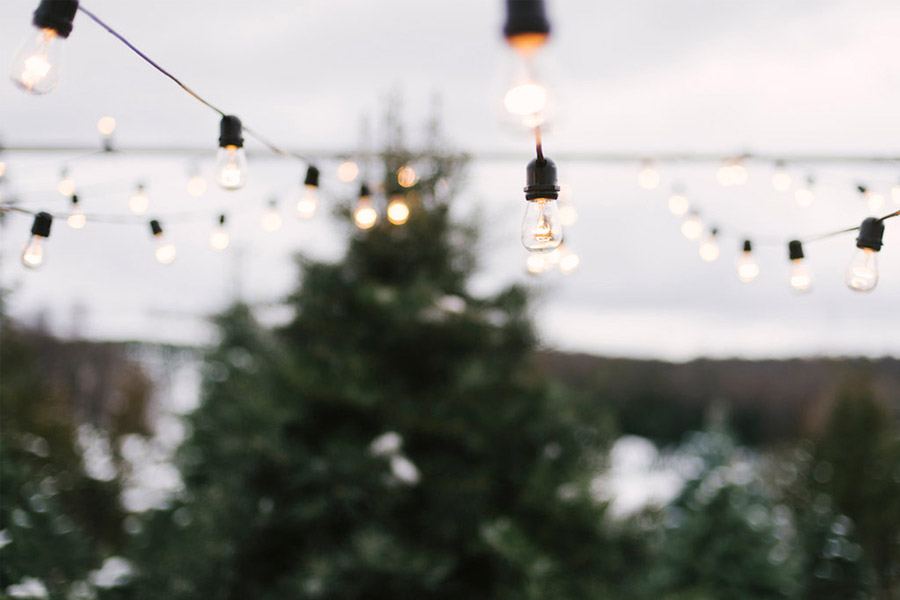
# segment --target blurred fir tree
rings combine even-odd
[[[451,215],[451,198],[466,161],[442,150],[434,127],[428,151],[416,155],[404,149],[396,109],[388,113],[388,142],[380,155],[381,191],[396,191],[398,168],[411,165],[419,177],[405,192],[412,214],[403,227],[383,221],[369,231],[353,231],[344,259],[336,264],[301,261],[301,285],[289,301],[297,314],[289,325],[272,332],[258,326],[246,306],[236,306],[220,318],[221,341],[208,358],[202,404],[189,421],[193,433],[179,455],[186,490],[171,509],[150,515],[137,551],[144,576],[135,586],[136,598],[332,599],[629,598],[624,582],[642,547],[623,533],[610,534],[603,525],[603,508],[588,497],[586,482],[602,460],[605,435],[567,396],[547,385],[534,366],[535,343],[525,290],[512,286],[487,299],[470,294],[467,282],[476,267],[476,230]],[[350,224],[351,201],[336,211]]]
[[[679,453],[688,471],[696,470],[679,495],[664,511],[663,521],[656,529],[656,548],[648,574],[648,598],[665,598],[669,600],[699,600],[739,598],[744,600],[794,598],[796,571],[784,521],[789,520],[773,503],[771,494],[758,476],[754,457],[734,445],[732,437],[721,428],[694,434]]]
[[[114,468],[101,479],[89,475],[78,440],[77,393],[63,378],[50,373],[47,364],[65,362],[66,350],[45,334],[15,326],[5,315],[0,301],[0,409],[3,433],[0,439],[0,589],[8,592],[24,585],[18,592],[29,590],[50,600],[89,597],[93,594],[90,573],[101,567],[104,559],[118,550],[123,543],[122,521],[124,514],[119,502],[122,484],[119,470]],[[118,391],[132,407],[144,406],[148,390],[140,386],[130,386]],[[111,435],[133,432],[135,424],[122,421]]]

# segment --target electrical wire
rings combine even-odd
[[[138,48],[123,35],[114,29],[91,11],[80,2],[77,9],[118,40],[139,57],[177,85],[185,92],[205,106],[224,118],[228,113],[205,98]],[[257,130],[242,123],[243,131],[273,152],[279,155],[294,158],[306,164],[311,164],[307,158],[297,153],[282,148],[271,141]]]

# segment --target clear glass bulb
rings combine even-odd
[[[67,218],[67,224],[73,229],[79,230],[85,227],[86,223],[86,218],[80,206],[76,204],[72,207],[72,211]]]
[[[43,263],[44,258],[43,245],[42,245],[44,238],[38,235],[32,235],[22,252],[21,261],[24,266],[31,269],[38,269]]]
[[[682,216],[686,214],[690,208],[688,199],[684,194],[678,193],[673,193],[669,198],[668,203],[668,207],[671,213],[676,216]]]
[[[206,179],[198,174],[194,174],[188,179],[187,186],[187,191],[190,196],[197,198],[203,196],[207,190],[208,186]]]
[[[10,76],[13,82],[20,88],[32,94],[45,94],[51,92],[58,84],[63,55],[64,40],[52,29],[38,29],[30,34],[18,51],[13,59]]]
[[[547,113],[550,102],[550,94],[546,83],[541,80],[536,63],[539,56],[538,47],[520,47],[512,49],[512,57],[506,59],[512,61],[512,76],[505,79],[509,84],[503,91],[502,103],[506,114],[514,124],[528,128],[533,128],[544,124],[547,119]]]
[[[395,225],[402,225],[407,222],[410,214],[410,210],[405,198],[401,195],[397,195],[392,198],[387,208],[387,215],[389,222]]]
[[[149,206],[149,198],[144,188],[140,186],[133,195],[129,199],[128,205],[131,212],[136,215],[143,215],[147,213]]]
[[[307,220],[313,218],[317,210],[318,204],[318,191],[317,186],[305,185],[297,202],[296,207],[297,216],[302,219]]]
[[[556,248],[563,242],[563,230],[561,220],[558,213],[558,202],[553,199],[539,198],[526,202],[527,208],[522,222],[521,235],[521,240],[526,249],[530,251],[545,252]]]
[[[283,224],[283,220],[275,204],[270,204],[268,208],[263,212],[260,223],[263,230],[267,232],[274,232],[280,229]]]
[[[706,262],[713,262],[719,258],[720,254],[720,248],[716,236],[710,233],[699,246],[699,254],[702,260]]]
[[[743,251],[737,262],[737,271],[739,280],[744,283],[749,283],[755,280],[758,276],[760,272],[760,268],[751,251]]]
[[[808,268],[803,259],[793,259],[791,263],[789,282],[792,289],[800,293],[806,292],[811,289],[812,277]]]
[[[174,244],[167,242],[161,235],[157,237],[157,246],[155,250],[155,258],[160,264],[167,265],[172,263],[175,261],[177,253]]]
[[[377,223],[378,215],[372,204],[371,197],[365,196],[360,198],[354,210],[353,215],[355,224],[359,229],[364,230],[371,229]]]
[[[855,291],[864,292],[868,292],[874,289],[877,285],[879,276],[877,266],[877,252],[869,248],[859,248],[855,254],[846,272],[845,281],[849,288]]]
[[[217,225],[210,234],[209,241],[210,248],[217,251],[223,251],[230,245],[230,236],[224,225]]]
[[[698,214],[689,214],[682,223],[680,228],[683,235],[689,240],[698,240],[703,232],[703,223]]]
[[[216,169],[216,178],[217,182],[222,188],[230,190],[235,190],[244,186],[246,182],[247,166],[246,155],[243,148],[233,145],[229,145],[218,149]]]
[[[806,208],[810,206],[814,203],[815,197],[814,192],[808,187],[804,185],[795,190],[794,197],[795,201],[799,207]]]
[[[789,172],[784,167],[777,167],[772,176],[772,184],[774,189],[779,192],[785,192],[789,190],[792,183],[792,178]]]

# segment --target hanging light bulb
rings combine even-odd
[[[884,223],[878,218],[871,217],[864,220],[860,226],[856,242],[857,250],[846,272],[845,281],[850,289],[860,292],[868,292],[874,289],[878,283],[877,254],[883,245]]]
[[[53,90],[58,83],[63,54],[63,42],[71,33],[74,19],[78,6],[78,0],[42,0],[33,14],[32,23],[36,30],[30,33],[14,57],[10,75],[14,83],[20,88],[32,94],[46,94]]]
[[[574,273],[578,268],[580,264],[580,256],[567,245],[564,243],[559,246],[559,252],[558,267],[561,273],[568,275]]]
[[[536,64],[539,52],[545,45],[550,35],[550,24],[547,18],[543,0],[507,0],[506,6],[507,12],[503,32],[508,47],[512,52],[515,72],[510,83],[503,92],[503,105],[506,112],[515,122],[529,128],[540,126],[546,120],[550,94],[545,84],[541,82]]]
[[[779,192],[785,192],[790,189],[792,182],[792,178],[785,164],[782,160],[775,163],[775,169],[772,175],[772,184],[774,189]]]
[[[71,205],[71,210],[70,214],[67,218],[67,224],[73,229],[79,230],[85,227],[86,223],[86,217],[80,205],[77,194],[73,194],[70,201]]]
[[[44,260],[43,241],[49,237],[52,223],[52,215],[45,212],[40,212],[35,215],[31,231],[31,236],[22,253],[21,258],[22,264],[29,269],[37,269],[42,265]]]
[[[63,196],[69,198],[75,193],[75,182],[69,173],[68,169],[65,168],[61,170],[60,179],[57,185],[57,191]]]
[[[156,242],[155,257],[157,261],[161,264],[167,265],[173,263],[176,258],[176,247],[171,243],[166,241],[164,236],[162,227],[159,221],[155,219],[150,221],[151,232]]]
[[[748,240],[744,240],[741,254],[738,259],[737,264],[737,271],[739,280],[744,283],[749,283],[755,280],[758,276],[760,271],[759,266],[754,257],[752,251],[752,243]]]
[[[810,272],[804,260],[804,253],[802,243],[798,240],[793,240],[789,242],[789,259],[791,264],[789,281],[792,289],[799,293],[803,293],[807,292],[811,289],[812,279]]]
[[[405,197],[402,193],[396,193],[392,195],[386,211],[389,222],[394,225],[402,225],[407,222],[410,214],[410,210]]]
[[[699,247],[699,254],[702,260],[706,262],[713,262],[718,259],[720,255],[720,251],[717,237],[718,235],[718,228],[711,228]]]
[[[115,118],[111,116],[102,116],[97,123],[97,129],[101,136],[104,150],[108,152],[113,151],[112,137],[117,125]]]
[[[563,228],[558,212],[558,198],[560,188],[558,184],[556,166],[554,162],[541,156],[529,162],[526,171],[525,197],[527,205],[521,228],[521,240],[526,249],[535,252],[546,252],[556,248],[563,242]]]
[[[318,205],[319,170],[314,165],[309,165],[306,174],[303,187],[296,205],[296,212],[298,217],[305,220],[311,219],[315,215]]]
[[[418,176],[414,168],[409,165],[404,165],[397,170],[397,183],[404,188],[410,188],[416,185],[418,181]]]
[[[375,226],[378,219],[378,215],[373,205],[370,189],[364,182],[360,188],[359,198],[356,206],[353,212],[353,217],[356,227],[362,230],[368,230]]]
[[[129,198],[128,205],[131,212],[136,215],[144,215],[148,211],[149,205],[149,197],[146,191],[145,185],[139,182],[133,195]]]
[[[698,212],[692,210],[683,221],[680,228],[683,235],[689,240],[693,241],[699,239],[702,234],[704,228],[703,223]]]
[[[796,189],[794,194],[794,198],[797,205],[802,208],[806,208],[812,205],[815,200],[815,194],[813,188],[815,181],[814,176],[810,175],[806,177],[805,182]]]
[[[243,148],[242,125],[238,117],[231,115],[221,117],[220,126],[219,148],[216,169],[216,180],[221,187],[227,190],[235,190],[244,186],[246,182],[247,170],[247,164],[245,152]]]
[[[276,198],[271,198],[268,203],[266,210],[262,213],[260,224],[263,230],[270,233],[279,230],[282,226],[283,220],[278,208],[278,202]]]
[[[205,194],[208,188],[207,180],[200,174],[198,169],[195,167],[190,174],[187,183],[187,191],[189,195],[195,198],[199,198]]]
[[[218,218],[217,223],[210,234],[209,241],[210,248],[217,251],[223,251],[230,245],[230,236],[225,226],[226,222],[226,214],[221,214]]]
[[[344,160],[338,165],[337,174],[339,180],[345,183],[353,182],[359,176],[359,168],[356,162],[349,160]]]
[[[866,186],[858,184],[857,189],[861,194],[864,200],[866,201],[868,210],[872,213],[877,213],[884,209],[885,199],[882,194],[873,191]]]
[[[688,199],[682,186],[674,186],[668,201],[668,207],[671,213],[676,216],[682,216],[686,214],[690,207]]]
[[[733,158],[724,162],[719,168],[716,175],[718,181],[721,185],[726,187],[742,185],[746,183],[748,179],[748,173],[741,158]]]
[[[544,254],[536,253],[529,253],[526,259],[526,269],[528,273],[534,276],[540,275],[548,270],[548,266],[546,257]]]
[[[660,175],[653,162],[651,161],[644,161],[638,173],[638,185],[645,190],[652,190],[658,188],[660,181]]]

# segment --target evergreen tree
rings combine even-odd
[[[535,339],[525,290],[512,286],[487,299],[470,294],[467,283],[476,265],[476,230],[451,218],[451,196],[465,161],[433,146],[417,156],[404,149],[396,119],[389,119],[391,135],[381,158],[386,193],[396,190],[398,167],[413,164],[420,178],[405,194],[412,214],[403,227],[382,222],[370,230],[352,232],[345,258],[335,265],[301,260],[301,285],[289,301],[296,314],[289,325],[271,332],[257,325],[247,307],[237,306],[220,318],[221,342],[208,358],[202,405],[190,419],[192,434],[179,455],[186,491],[169,510],[152,515],[139,549],[143,578],[135,584],[137,598],[275,599],[292,598],[448,598],[629,598],[619,587],[639,546],[604,531],[602,508],[581,491],[602,456],[602,432],[582,420],[577,406],[544,382],[534,362]],[[337,211],[349,223],[350,202]]]

